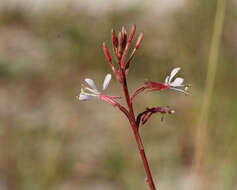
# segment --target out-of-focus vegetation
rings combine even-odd
[[[142,130],[144,142],[154,178],[160,189],[193,189],[194,176],[192,170],[195,151],[195,137],[198,124],[206,81],[207,66],[217,1],[200,0],[183,1],[181,6],[160,14],[153,7],[159,7],[160,0],[148,5],[139,1],[125,8],[108,10],[102,13],[90,12],[85,9],[68,4],[34,10],[26,2],[20,6],[11,1],[0,4],[0,190],[47,190],[52,189],[67,190],[114,189],[118,190],[147,189],[143,180],[144,173],[132,134],[127,121],[117,109],[98,101],[78,102],[75,97],[80,91],[80,85],[85,77],[94,78],[100,86],[106,73],[111,72],[102,51],[102,42],[106,41],[110,45],[110,28],[119,29],[124,25],[130,30],[131,24],[136,23],[138,32],[144,31],[145,35],[131,68],[128,81],[131,89],[135,89],[147,79],[162,81],[172,68],[179,66],[183,68],[179,74],[188,83],[192,85],[191,94],[187,97],[175,92],[148,93],[136,98],[136,112],[141,112],[147,106],[169,105],[176,109],[176,114],[166,117],[162,123],[159,115],[154,116]],[[207,143],[205,150],[204,169],[200,175],[205,175],[205,189],[237,189],[237,116],[237,63],[237,4],[234,0],[227,3],[224,25],[220,48],[215,84],[208,117],[207,134],[204,138]],[[121,95],[120,87],[114,77],[107,93],[114,95]]]

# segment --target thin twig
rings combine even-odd
[[[130,100],[132,103],[135,97],[136,96],[140,93],[144,91],[144,90],[148,88],[147,86],[142,86],[144,87],[141,87],[137,89],[133,92],[131,96]]]

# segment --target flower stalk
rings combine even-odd
[[[111,68],[118,82],[121,83],[123,92],[126,102],[127,106],[125,107],[116,101],[122,97],[118,96],[113,96],[105,95],[104,92],[107,88],[111,79],[111,75],[107,74],[104,81],[102,90],[100,92],[97,88],[95,82],[91,79],[85,79],[85,81],[90,87],[90,88],[84,85],[82,89],[80,94],[77,96],[79,100],[86,100],[99,99],[105,101],[110,104],[122,111],[127,118],[129,122],[133,132],[146,174],[146,181],[149,186],[150,190],[156,190],[156,189],[151,172],[145,152],[139,130],[139,127],[145,124],[151,116],[155,113],[166,114],[171,114],[175,112],[167,106],[156,107],[150,108],[146,108],[146,110],[135,116],[133,106],[133,102],[136,96],[141,93],[147,90],[148,92],[153,91],[159,91],[171,89],[187,94],[188,86],[183,84],[184,79],[179,77],[172,81],[172,80],[181,68],[176,68],[172,70],[170,75],[166,77],[165,83],[154,82],[150,81],[146,81],[144,85],[135,90],[130,96],[127,81],[127,77],[131,62],[133,59],[142,41],[144,34],[143,32],[139,35],[136,43],[130,56],[127,55],[132,41],[134,37],[136,29],[136,25],[133,25],[130,32],[129,37],[127,34],[126,28],[123,26],[121,32],[119,32],[117,37],[114,29],[111,33],[112,39],[112,45],[113,55],[117,63],[117,69],[115,66],[110,55],[110,53],[105,42],[103,43],[103,47],[104,53]]]

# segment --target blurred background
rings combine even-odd
[[[1,0],[0,5],[0,190],[135,190],[149,189],[144,182],[145,174],[133,135],[126,118],[115,108],[103,102],[97,101],[79,102],[75,96],[80,93],[81,84],[86,77],[94,79],[99,88],[102,84],[105,74],[111,72],[102,50],[102,42],[105,41],[111,49],[110,31],[113,27],[117,32],[124,24],[129,32],[133,23],[137,24],[137,34],[143,31],[145,35],[129,73],[128,82],[131,91],[142,85],[146,79],[163,82],[173,67],[180,66],[182,69],[178,75],[184,78],[186,83],[193,85],[189,97],[174,91],[148,93],[137,97],[134,104],[136,113],[142,112],[147,107],[168,105],[176,110],[176,114],[165,116],[163,123],[159,114],[154,115],[141,130],[142,136],[154,179],[159,189],[171,190],[210,189],[220,190],[229,189],[237,189],[237,85],[237,4],[236,0],[226,0],[226,8],[220,41],[216,73],[214,80],[213,93],[205,103],[209,61],[217,6],[217,0],[154,0],[148,1],[136,0],[128,1],[90,0],[86,1],[78,0]],[[114,76],[107,92],[111,95],[122,95],[121,89]]]

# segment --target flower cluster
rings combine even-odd
[[[186,96],[188,93],[188,86],[183,84],[184,80],[183,78],[178,77],[174,79],[175,75],[180,71],[180,67],[174,68],[171,72],[169,76],[167,76],[164,83],[150,81],[146,81],[144,85],[135,90],[130,96],[127,83],[127,76],[129,72],[130,66],[133,60],[134,56],[140,45],[144,34],[140,33],[134,47],[129,56],[127,54],[136,30],[135,24],[131,29],[129,36],[124,26],[117,36],[115,32],[116,31],[112,30],[112,39],[113,51],[114,59],[111,58],[110,53],[105,43],[103,43],[103,49],[108,62],[117,80],[122,86],[123,91],[127,106],[127,108],[122,105],[116,101],[121,96],[109,96],[104,94],[111,80],[111,74],[107,74],[104,79],[103,86],[101,91],[99,91],[94,81],[90,78],[86,78],[85,81],[88,86],[82,84],[81,93],[76,97],[81,101],[92,100],[97,99],[105,101],[110,104],[120,109],[124,113],[128,120],[134,133],[136,142],[140,153],[147,176],[147,182],[151,190],[155,190],[155,186],[153,181],[148,163],[146,157],[139,132],[139,127],[145,124],[148,120],[154,113],[158,113],[162,114],[162,119],[165,114],[171,114],[175,111],[167,106],[162,106],[150,108],[147,108],[142,112],[135,116],[133,108],[133,101],[136,95],[140,94],[146,90],[151,91],[160,91],[169,89],[178,91],[184,93]],[[117,66],[114,65],[113,60],[117,61]]]
[[[140,34],[137,41],[135,46],[128,60],[126,60],[129,45],[130,45],[136,29],[134,24],[131,30],[129,37],[127,37],[127,32],[124,26],[122,29],[117,38],[114,30],[112,30],[112,35],[113,53],[120,69],[117,70],[113,63],[108,49],[105,43],[103,43],[103,47],[105,55],[118,81],[123,84],[124,87],[127,88],[126,83],[126,77],[128,73],[130,64],[141,42],[143,37],[143,33]],[[146,81],[145,85],[135,90],[129,98],[125,90],[125,97],[129,100],[128,105],[132,104],[134,97],[145,90],[154,91],[161,91],[170,89],[178,91],[187,95],[189,85],[183,85],[184,79],[180,77],[174,78],[176,74],[180,71],[181,67],[175,67],[171,72],[165,79],[164,83],[150,81]],[[124,112],[128,115],[126,109],[115,100],[122,97],[118,96],[109,96],[104,94],[104,92],[107,88],[111,80],[111,74],[107,74],[104,79],[103,86],[101,91],[99,91],[94,81],[90,78],[86,78],[85,81],[89,87],[82,84],[81,93],[76,97],[81,101],[99,99],[108,102],[114,106],[118,106]],[[139,127],[141,116],[143,116],[142,121],[142,125],[144,125],[153,113],[171,114],[168,110],[167,106],[163,106],[150,109],[149,108],[137,115],[137,127]]]

